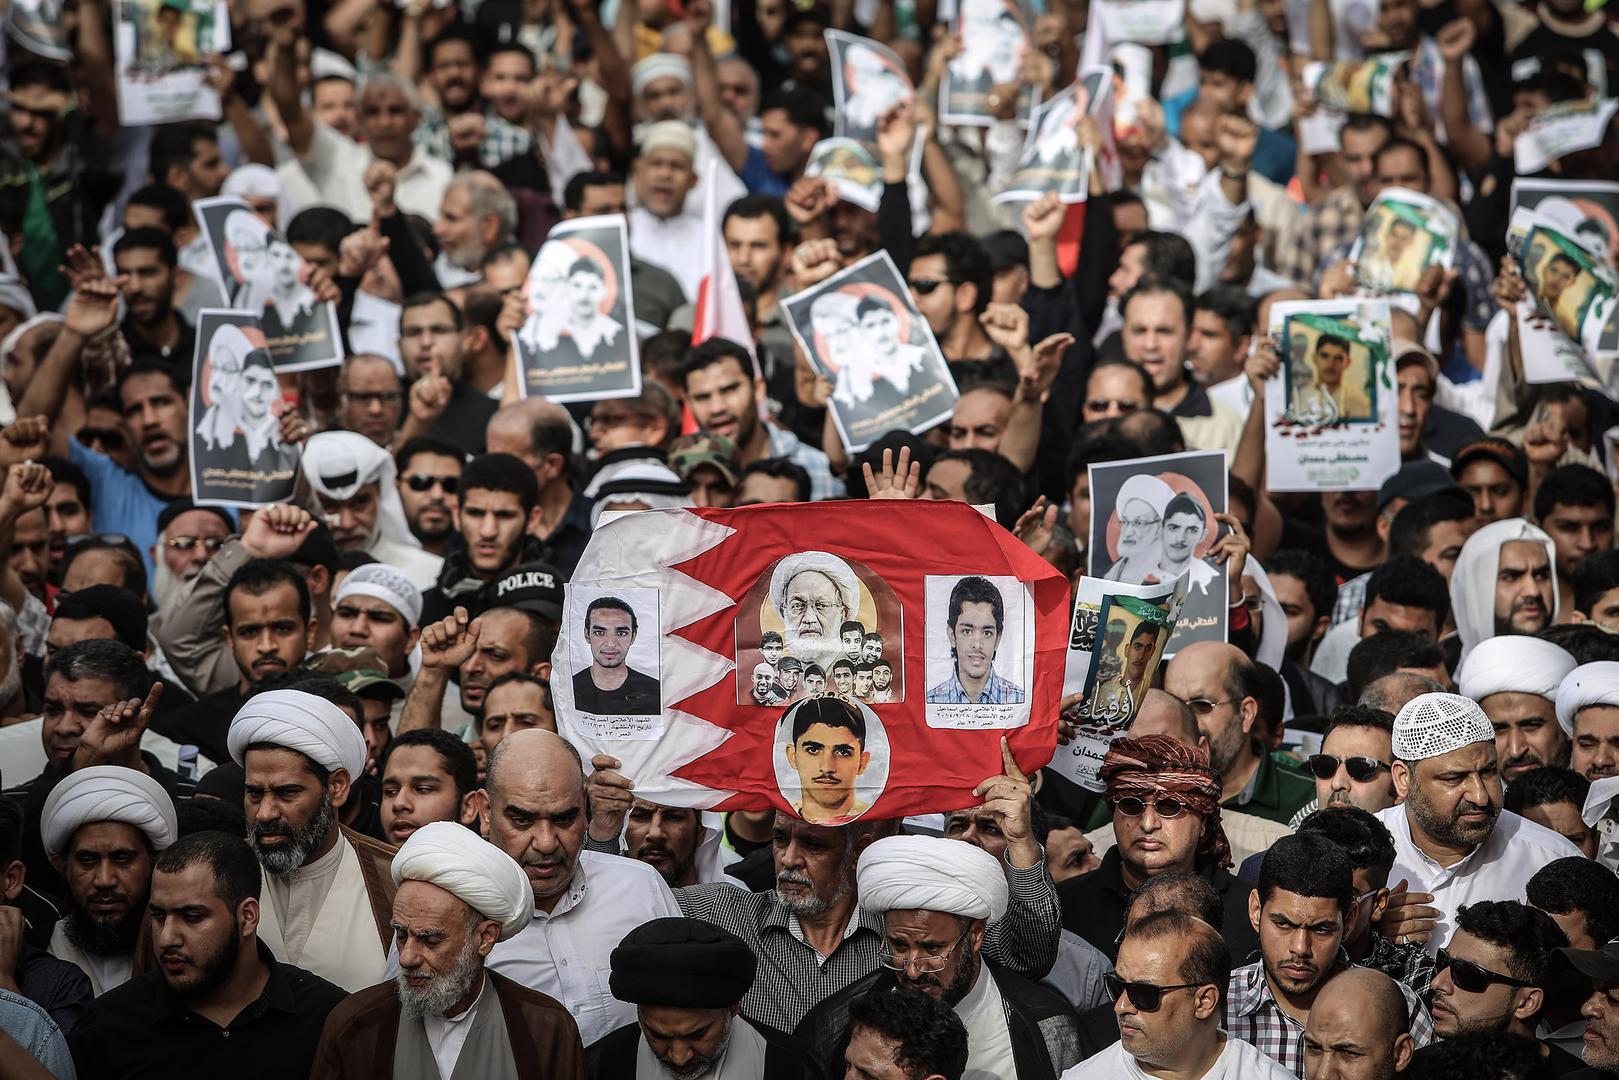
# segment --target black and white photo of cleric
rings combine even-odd
[[[1591,280],[1619,273],[1619,4],[1579,0],[959,0],[946,4],[799,0],[250,0],[9,0],[0,114],[0,1021],[0,1080],[1012,1080],[1619,1080],[1619,554],[1614,550],[1619,328],[1577,340],[1537,306],[1550,249],[1508,239],[1514,208],[1529,209],[1589,255]],[[1390,296],[1388,371],[1369,387],[1350,354],[1334,407],[1397,406],[1398,469],[1333,491],[1288,491],[1264,430],[1265,387],[1306,374],[1268,332],[1277,303],[1369,303],[1355,244],[1391,201],[1455,217],[1446,255]],[[976,698],[995,605],[965,599],[964,676],[943,659],[949,602],[923,602],[918,575],[1034,581],[1039,558],[1070,582],[1069,601],[1187,585],[1188,600],[1155,665],[1114,655],[1134,715],[1095,737],[1038,641],[997,640],[990,669],[1023,703],[928,703],[951,677]],[[608,510],[685,507],[692,536],[721,535],[729,511],[849,523],[735,557],[745,592],[716,598],[623,550],[624,575],[599,587]],[[1112,109],[1088,110],[1075,144],[1117,149],[1071,206],[1055,193],[1012,199],[1032,114],[1095,70],[1113,72]],[[835,82],[850,77],[874,197],[857,205],[805,165],[837,129]],[[694,745],[691,705],[716,721],[701,752],[751,770],[747,793],[700,806],[670,751]],[[895,527],[865,499],[978,507],[1002,533]],[[784,795],[791,710],[810,710],[811,817]],[[1074,611],[1034,589],[1023,618],[1071,627]],[[617,218],[601,260],[567,240]],[[884,779],[870,713],[900,756]],[[150,19],[134,54],[114,38],[134,18]],[[932,745],[918,738],[930,712],[956,725]],[[1548,333],[1566,370],[1535,359]]]

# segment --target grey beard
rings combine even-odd
[[[273,848],[266,848],[260,842],[259,826],[251,827],[247,838],[265,871],[272,874],[283,875],[301,868],[324,840],[336,823],[336,814],[330,800],[329,791],[323,791],[317,813],[307,827],[293,831],[290,842]]]
[[[396,977],[396,988],[404,1017],[414,1019],[429,1015],[443,1015],[468,993],[482,969],[482,960],[477,951],[477,940],[470,935],[453,968],[447,973],[430,977],[428,985],[419,991],[409,986],[404,970]]]
[[[184,576],[174,574],[163,559],[158,558],[152,589],[153,597],[157,603],[161,615],[166,617],[184,593],[186,586],[200,574],[201,566]]]
[[[693,1059],[684,1066],[678,1068],[659,1057],[659,1063],[673,1080],[697,1080],[710,1074],[722,1060],[727,1050],[732,1030],[731,1023],[727,1021],[713,1055],[694,1055]]]
[[[853,886],[852,880],[846,875],[840,878],[837,888],[831,895],[825,896],[813,891],[807,896],[788,895],[777,892],[781,903],[793,914],[801,918],[820,916],[849,894]],[[796,872],[783,870],[777,876],[777,882],[788,881],[808,886],[813,890],[813,884],[807,876]]]

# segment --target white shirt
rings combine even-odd
[[[962,1080],[998,1080],[1016,1075],[1015,1061],[1001,996],[992,974],[986,966],[981,966],[979,975],[973,987],[954,1008],[967,1031],[969,1054]]]
[[[641,205],[629,209],[628,218],[631,252],[635,257],[664,269],[676,279],[688,300],[696,299],[704,267],[700,254],[703,250],[704,224],[701,215],[684,212],[671,218],[659,218]],[[688,193],[686,206],[702,206]]]
[[[370,149],[352,141],[318,120],[313,120],[314,135],[307,155],[290,159],[277,168],[278,175],[296,204],[326,203],[340,209],[356,222],[369,222],[373,205],[362,181],[366,170],[375,159]],[[395,201],[400,210],[436,223],[444,194],[453,175],[452,166],[416,148],[407,164],[397,170]]]
[[[653,919],[682,915],[664,879],[648,863],[582,850],[572,882],[551,913],[535,910],[533,924],[509,940],[496,945],[489,955],[488,968],[561,1002],[575,1019],[584,1045],[589,1045],[618,1028],[637,1020],[635,1006],[615,999],[608,987],[610,953],[631,930]]]
[[[1200,1080],[1296,1080],[1294,1074],[1244,1040],[1229,1037],[1222,1031],[1225,1042],[1222,1052]],[[1114,1080],[1119,1077],[1135,1080],[1152,1080],[1124,1050],[1121,1043],[1115,1043],[1102,1051],[1062,1073],[1061,1080]]]
[[[1583,854],[1562,835],[1508,811],[1502,809],[1489,837],[1462,860],[1445,869],[1414,845],[1405,803],[1381,810],[1376,815],[1392,833],[1397,857],[1388,879],[1392,887],[1404,879],[1409,882],[1409,891],[1433,894],[1432,906],[1442,913],[1426,945],[1431,953],[1450,940],[1457,912],[1462,906],[1485,900],[1526,900],[1526,883],[1535,872],[1551,861]]]
[[[448,1080],[452,1077],[461,1052],[472,1026],[470,1020],[477,1013],[483,997],[488,992],[489,980],[480,974],[482,982],[478,996],[471,1005],[458,1016],[450,1017],[439,1014],[430,1014],[422,1017],[425,1032],[441,1078]]]

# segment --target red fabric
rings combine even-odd
[[[1085,202],[1068,205],[1056,243],[1059,268],[1065,277],[1071,277],[1077,272],[1086,211]]]

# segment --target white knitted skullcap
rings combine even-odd
[[[1414,698],[1401,709],[1394,721],[1392,743],[1393,756],[1399,760],[1416,761],[1444,755],[1477,742],[1493,742],[1495,736],[1492,723],[1477,703],[1461,695],[1449,693],[1426,693]]]

